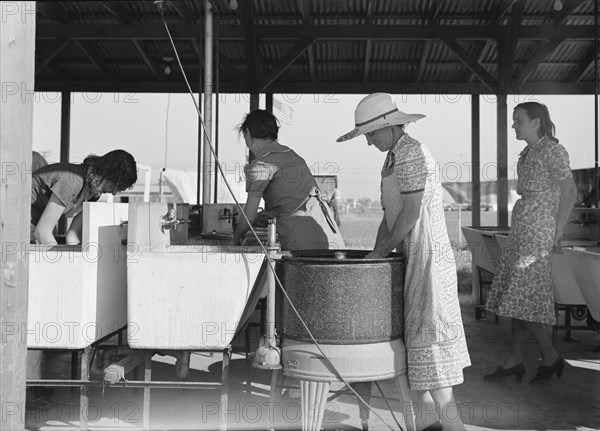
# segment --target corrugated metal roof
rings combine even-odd
[[[511,61],[516,72],[534,58],[540,62],[527,68],[527,83],[538,83],[536,92],[592,93],[594,86],[590,55],[594,48],[594,0],[564,0],[558,9],[552,0],[519,0],[512,2],[497,0],[309,0],[236,0],[237,7],[229,0],[211,0],[216,32],[219,36],[220,92],[269,91],[269,86],[284,87],[301,83],[299,92],[321,92],[325,83],[337,93],[364,93],[385,84],[392,93],[396,87],[434,92],[448,83],[461,86],[464,91],[490,93],[499,92],[498,59]],[[36,67],[36,88],[44,90],[62,90],[70,87],[127,91],[185,91],[185,85],[159,74],[166,57],[175,57],[158,9],[152,0],[140,1],[85,1],[37,2],[37,40],[36,59],[42,67]],[[162,13],[174,38],[185,69],[196,70],[190,81],[196,87],[204,49],[203,33],[204,2],[200,0],[164,1]],[[513,56],[500,54],[498,40],[507,41],[515,40]],[[541,60],[537,55],[553,37],[559,43]],[[260,81],[271,71],[283,69],[272,82]],[[248,64],[257,64],[257,81],[248,72]]]

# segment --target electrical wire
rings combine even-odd
[[[209,148],[225,184],[235,203],[241,214],[244,218],[266,257],[270,262],[269,252],[260,240],[251,223],[244,212],[227,179],[220,162],[211,142],[211,140],[201,115],[201,112],[182,64],[176,47],[167,23],[164,17],[164,7],[161,1],[155,1],[160,16],[164,25],[183,77],[198,114],[198,117]],[[321,354],[323,359],[333,372],[333,374],[351,390],[361,403],[362,402],[379,419],[391,430],[396,430],[391,426],[352,388],[350,383],[340,374],[317,342],[312,333],[294,305],[283,287],[277,275],[273,264],[268,265],[274,276],[278,287],[281,291],[317,349]],[[403,431],[402,426],[399,431]]]

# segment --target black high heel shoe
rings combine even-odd
[[[560,378],[563,372],[565,361],[559,357],[552,365],[548,366],[542,365],[538,367],[538,371],[536,375],[530,382],[530,384],[539,384],[544,383],[550,380],[554,373],[556,373],[557,377]]]
[[[496,370],[493,374],[489,374],[484,376],[484,380],[490,382],[502,382],[508,377],[515,375],[517,383],[521,383],[523,376],[525,373],[525,368],[523,363],[521,363],[507,369],[498,366]]]

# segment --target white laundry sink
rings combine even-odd
[[[82,246],[51,246],[29,245],[28,333],[27,338],[28,348],[45,349],[81,349],[126,325],[126,248],[121,242],[126,239],[127,229],[122,224],[128,218],[128,204],[118,203],[84,203]]]
[[[129,229],[130,243],[127,266],[128,342],[131,348],[175,350],[223,350],[229,345],[249,313],[253,311],[262,292],[262,278],[259,274],[265,260],[260,247],[242,247],[211,245],[174,245],[172,239],[175,228],[163,229],[160,218],[169,211],[167,203],[136,203],[131,205]]]
[[[571,269],[573,276],[576,281],[590,313],[596,321],[600,321],[600,246],[592,247],[576,247],[564,250],[564,256],[569,259]]]

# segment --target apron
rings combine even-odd
[[[277,231],[281,245],[283,250],[316,249],[342,249],[346,247],[342,237],[340,229],[335,221],[332,210],[326,201],[324,201],[318,189],[314,188],[309,194],[305,201],[294,211],[289,215],[277,218]]]

